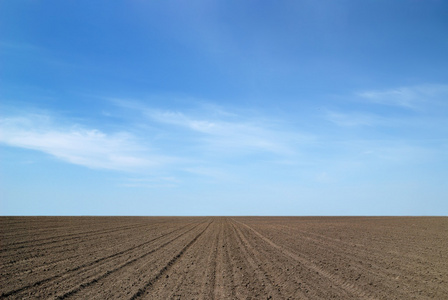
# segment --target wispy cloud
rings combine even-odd
[[[148,115],[153,119],[158,122],[175,125],[203,135],[203,140],[207,142],[209,147],[231,151],[263,151],[280,154],[289,154],[293,151],[290,144],[299,141],[299,136],[273,128],[270,128],[269,124],[261,124],[251,121],[232,121],[212,120],[204,118],[195,118],[183,113],[175,112],[167,112],[155,111]]]
[[[416,110],[422,107],[423,105],[428,104],[440,103],[448,97],[448,85],[441,85],[429,84],[427,85],[420,85],[408,87],[403,87],[385,90],[373,90],[356,93],[356,95],[370,102],[384,105],[395,106]]]
[[[87,120],[73,119],[44,111],[22,113],[18,111],[0,118],[0,143],[12,146],[44,152],[62,161],[91,168],[136,172],[142,176],[166,177],[179,172],[218,180],[229,177],[228,170],[234,163],[251,164],[258,160],[267,161],[296,160],[301,145],[308,143],[311,137],[296,131],[286,122],[276,120],[262,115],[254,116],[254,113],[229,111],[216,105],[198,105],[191,109],[175,110],[165,110],[145,106],[136,102],[125,101],[118,106],[121,113],[125,107],[130,111],[121,114],[123,118],[119,122],[121,131],[110,130],[118,127]],[[122,184],[128,186],[161,186],[174,185],[174,182],[151,182],[134,180]],[[110,107],[113,114],[117,107]]]
[[[329,121],[339,126],[346,127],[369,126],[375,126],[385,124],[386,120],[382,117],[373,114],[357,112],[353,112],[347,113],[332,111],[326,111],[325,118]]]
[[[434,118],[423,118],[414,113],[404,113],[412,117],[399,120],[392,114],[346,110],[327,110],[323,116],[310,115],[306,120],[316,125],[304,133],[298,124],[294,124],[295,115],[281,119],[266,112],[262,113],[251,110],[235,109],[213,105],[195,105],[174,107],[170,110],[152,107],[136,101],[114,101],[113,105],[102,109],[99,114],[104,115],[104,110],[115,116],[112,120],[97,122],[92,120],[72,119],[41,111],[37,113],[23,113],[16,111],[0,119],[0,143],[12,146],[40,151],[66,162],[91,168],[134,172],[135,178],[123,180],[119,185],[125,187],[139,187],[158,188],[183,186],[186,179],[194,181],[231,182],[238,178],[247,178],[256,176],[258,166],[262,169],[277,170],[279,174],[306,174],[320,174],[316,180],[323,181],[334,177],[334,173],[342,174],[349,168],[369,170],[371,165],[412,163],[429,154],[424,151],[430,138],[435,143],[446,145],[446,141],[435,141],[443,137],[444,130],[435,128],[430,136],[420,127],[429,128]],[[328,132],[330,122],[341,128],[332,127]],[[325,167],[334,165],[333,172]],[[387,129],[388,135],[382,134]],[[445,124],[439,120],[437,124]]]
[[[257,153],[261,152],[279,155],[291,155],[295,153],[298,145],[313,138],[309,135],[291,130],[291,126],[277,120],[270,118],[245,115],[227,111],[222,108],[209,105],[204,105],[193,112],[189,111],[169,110],[161,110],[143,106],[136,103],[124,102],[114,102],[118,105],[132,109],[138,109],[151,122],[159,124],[159,126],[176,126],[173,130],[177,132],[183,131],[185,136],[189,136],[190,140],[196,142],[195,146],[204,150],[230,154],[253,153]]]
[[[85,166],[90,168],[120,170],[130,171],[140,169],[153,168],[168,161],[167,157],[152,155],[150,151],[145,147],[137,143],[132,135],[125,132],[121,132],[108,134],[96,129],[90,128],[84,128],[77,125],[73,125],[68,127],[55,124],[51,117],[47,115],[37,114],[31,114],[26,116],[3,118],[0,119],[0,125],[1,129],[0,138],[0,142],[12,146],[41,151],[64,161],[74,164]]]

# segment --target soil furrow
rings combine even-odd
[[[0,299],[144,299],[286,299],[448,299],[448,217],[415,217],[0,217]]]
[[[272,249],[266,242],[257,236],[250,230],[240,224],[235,223],[240,233],[256,257],[256,259],[264,270],[272,285],[279,289],[282,298],[295,299],[317,299],[330,298],[328,291],[328,286],[322,284],[322,280],[313,273],[315,272],[309,272],[308,268],[305,268],[289,257],[277,255],[276,250]],[[314,289],[315,285],[319,285],[319,290]]]
[[[317,265],[306,259],[294,253],[275,243],[251,227],[243,223],[235,221],[251,230],[268,244],[279,251],[279,252],[292,258],[299,262],[303,265],[313,270],[322,276],[325,277],[334,282],[340,287],[342,287],[350,293],[359,299],[375,299],[373,296],[367,295],[365,291],[354,285],[342,280],[340,277],[321,268]]]
[[[96,219],[91,222],[86,222],[86,219],[82,217],[75,217],[73,221],[76,225],[70,224],[70,234],[66,233],[67,229],[67,221],[60,225],[42,228],[28,224],[29,226],[23,228],[24,233],[17,232],[14,234],[8,234],[5,231],[4,238],[9,239],[19,240],[24,237],[25,241],[19,241],[22,242],[31,242],[39,240],[55,237],[63,237],[74,234],[82,233],[86,233],[98,231],[104,231],[121,227],[130,227],[148,224],[146,225],[152,224],[143,221],[137,222],[135,220],[130,222],[119,221],[115,223],[107,222],[101,222]],[[100,227],[101,229],[92,231],[92,227]],[[61,232],[65,234],[55,235]],[[40,225],[43,223],[36,223]],[[124,219],[128,219],[126,216]],[[91,218],[87,219],[87,220],[91,220]],[[81,224],[85,222],[87,224]]]
[[[347,249],[351,249],[356,248],[356,252],[350,254],[354,255],[358,255],[355,259],[362,258],[368,258],[373,263],[378,262],[384,255],[384,249],[378,247],[377,249],[370,247],[357,243],[353,243],[340,239],[330,237],[326,235],[298,229],[287,225],[275,225],[278,227],[283,228],[294,231],[294,235],[297,235],[296,232],[305,235],[304,239],[305,238],[315,242],[326,247],[331,246],[338,249],[343,253],[347,252]],[[416,264],[427,265],[428,261],[422,260],[421,256],[418,256],[413,253],[409,252],[398,252],[400,253],[389,252],[390,256],[392,256],[400,259],[404,256],[413,261],[409,263]]]
[[[172,257],[170,261],[150,280],[143,286],[133,295],[129,298],[132,300],[138,299],[145,295],[149,290],[172,266],[174,264],[180,259],[187,249],[191,247],[197,240],[209,227],[211,223],[212,222],[210,222],[203,231],[202,231],[196,236],[185,246],[180,250],[176,256]]]
[[[369,252],[368,250],[361,247],[356,247],[352,244],[347,243],[334,238],[327,238],[324,235],[304,234],[303,230],[294,230],[292,235],[289,229],[295,229],[281,225],[276,225],[274,230],[265,230],[262,231],[283,241],[291,241],[287,243],[287,248],[293,251],[298,248],[299,242],[307,247],[302,247],[301,253],[307,256],[308,260],[314,260],[322,269],[336,270],[343,281],[357,281],[358,285],[363,287],[368,295],[376,292],[374,290],[380,290],[383,297],[388,295],[388,290],[394,290],[401,298],[406,296],[408,290],[413,290],[415,286],[419,284],[420,272],[415,266],[421,264],[412,260],[402,258],[398,259],[393,256],[385,256],[383,252],[373,249]],[[400,286],[401,290],[396,291],[396,279],[402,274],[406,274],[408,279],[405,281],[401,280]],[[437,288],[437,284],[431,282],[426,283],[433,288]],[[390,260],[398,262],[394,265],[390,266]],[[286,233],[290,235],[295,237],[292,241]],[[429,267],[428,262],[424,266]],[[377,254],[383,253],[382,257]],[[348,264],[349,268],[343,266]],[[325,252],[325,256],[321,255]]]
[[[216,226],[218,231],[215,235],[214,241],[210,246],[211,250],[208,256],[206,269],[206,273],[204,279],[208,282],[202,283],[202,295],[201,299],[220,299],[216,297],[217,292],[217,288],[218,284],[217,285],[218,278],[222,277],[216,274],[219,273],[221,269],[218,269],[218,260],[219,262],[218,251],[219,243],[221,236],[221,221]]]
[[[229,232],[229,222],[226,218],[223,228],[223,243],[222,247],[221,247],[223,251],[221,260],[223,261],[222,274],[226,274],[226,279],[222,278],[222,283],[223,281],[224,288],[218,290],[218,292],[222,292],[224,294],[224,298],[236,299],[236,283],[235,276],[237,268],[231,258],[230,251],[231,251],[229,237],[230,233]],[[225,289],[230,290],[230,293],[224,293]],[[216,294],[219,295],[219,293]]]
[[[0,250],[0,254],[2,252],[25,248],[27,244],[32,244],[33,247],[36,247],[66,241],[71,241],[68,244],[76,243],[77,242],[72,240],[83,240],[87,237],[91,237],[98,236],[114,232],[132,229],[147,226],[147,224],[141,224],[143,225],[132,226],[124,228],[113,229],[109,230],[102,230],[87,232],[72,234],[61,236],[51,237],[43,239],[37,240],[20,242],[8,245],[7,246],[13,245],[17,245],[21,244],[21,246],[15,247],[5,248]],[[43,241],[44,239],[48,242],[38,243],[36,244],[35,242]]]
[[[56,254],[60,252],[65,253],[69,252],[70,250],[78,252],[81,252],[84,245],[94,245],[99,243],[103,240],[111,242],[111,237],[109,232],[109,235],[104,235],[96,236],[96,238],[89,236],[85,238],[76,238],[76,240],[71,240],[67,243],[57,244],[52,246],[42,247],[34,245],[32,249],[24,248],[26,251],[16,252],[13,255],[18,259],[4,263],[0,268],[4,268],[13,265],[18,266],[21,261],[32,259],[40,256],[44,256],[49,253],[52,255]],[[120,235],[130,235],[125,231],[120,230],[115,232],[114,237],[116,239],[121,238]],[[161,225],[155,225],[150,227],[150,230],[161,230],[157,228]],[[7,256],[12,256],[11,252],[7,252],[9,253],[5,253],[0,257]],[[29,262],[27,262],[27,267],[29,267]],[[133,234],[129,236],[134,236]],[[88,251],[91,249],[87,249]]]
[[[162,244],[156,248],[151,250],[152,251],[147,252],[142,255],[135,258],[127,261],[119,266],[107,271],[96,277],[80,284],[80,285],[68,291],[61,295],[57,296],[57,299],[65,299],[74,295],[84,289],[93,285],[106,278],[110,276],[114,273],[121,270],[126,267],[128,267],[133,264],[142,259],[156,252],[157,251],[162,249],[174,241],[195,229],[195,228],[200,225],[196,225],[196,226],[168,241]]]
[[[237,226],[232,223],[233,230],[237,237],[238,241],[246,259],[249,263],[253,271],[257,277],[261,287],[264,291],[264,295],[259,295],[264,298],[271,299],[271,298],[278,299],[284,299],[285,297],[281,293],[280,288],[278,284],[273,283],[265,269],[262,267],[261,260],[257,258],[255,254],[256,250],[252,247],[245,237],[242,235]]]
[[[59,278],[67,277],[67,275],[80,270],[85,269],[102,262],[106,261],[134,250],[142,247],[157,240],[169,235],[189,225],[185,225],[184,227],[177,229],[165,234],[135,246],[115,253],[95,260],[75,267],[68,270],[61,274],[59,274],[40,280],[31,284],[17,289],[6,292],[1,295],[1,297],[5,297],[10,296],[34,287],[41,286],[42,284],[51,282]],[[189,229],[191,230],[195,228]]]

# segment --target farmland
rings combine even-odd
[[[311,299],[448,299],[448,218],[444,217],[0,217],[0,274],[0,299],[48,298],[63,299]]]

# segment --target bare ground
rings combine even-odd
[[[15,299],[38,298],[55,299],[324,299],[448,299],[448,217],[0,217],[0,298]]]

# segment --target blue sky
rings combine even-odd
[[[7,215],[448,215],[448,3],[443,1],[81,1],[0,1],[0,156],[0,214]]]

